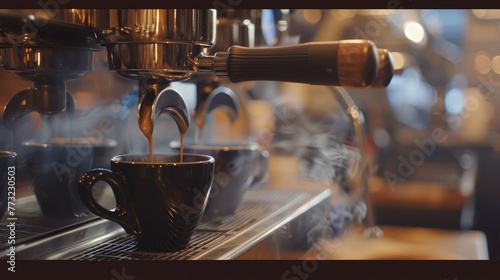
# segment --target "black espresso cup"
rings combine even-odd
[[[91,144],[85,143],[72,143],[68,138],[67,142],[45,143],[41,143],[30,141],[23,143],[23,154],[27,161],[27,167],[33,178],[33,185],[36,198],[42,212],[43,213],[50,216],[66,218],[77,217],[84,217],[88,216],[89,212],[81,200],[78,191],[78,181],[81,176],[91,169],[93,160],[93,149]]]
[[[15,193],[15,180],[17,171],[15,167],[15,162],[17,154],[14,152],[4,151],[0,151],[0,220],[8,207],[9,197],[15,197],[11,195]]]
[[[259,182],[264,176],[267,170],[269,153],[264,150],[259,150],[258,144],[248,143],[230,143],[226,144],[218,143],[211,143],[203,145],[198,145],[190,143],[185,143],[183,152],[210,155],[215,159],[215,168],[214,181],[205,213],[205,216],[212,216],[210,217],[229,215],[235,212],[245,192],[253,185]],[[180,149],[179,142],[174,141],[170,143],[170,147],[176,150]]]
[[[181,250],[186,248],[203,214],[213,179],[214,169],[214,158],[205,155],[185,154],[181,163],[179,154],[155,154],[153,162],[149,162],[149,154],[118,155],[111,159],[111,170],[101,169],[93,169],[80,178],[79,186],[81,198],[90,210],[97,215],[118,223],[130,234],[135,236],[137,246],[140,250],[162,252],[171,252]],[[105,209],[97,203],[92,194],[92,187],[99,181],[104,181],[108,183],[113,191],[116,201],[116,208],[114,212]]]

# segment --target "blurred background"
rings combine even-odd
[[[373,40],[378,47],[390,49],[394,59],[395,75],[387,89],[360,90],[347,89],[364,115],[367,123],[366,148],[373,170],[370,186],[373,194],[376,216],[379,224],[459,230],[478,230],[486,233],[490,259],[500,259],[500,222],[498,203],[500,197],[497,171],[499,167],[498,147],[499,139],[500,78],[499,73],[500,53],[498,49],[500,34],[500,11],[496,10],[303,10],[294,14],[290,33],[296,27],[301,39],[319,41],[357,38]],[[307,112],[320,113],[328,103],[329,95],[311,94],[307,91],[322,91],[318,88],[309,87],[303,91]],[[292,92],[283,89],[284,94]],[[323,112],[331,112],[331,107]]]

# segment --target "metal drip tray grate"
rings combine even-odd
[[[136,248],[134,238],[126,234],[120,226],[113,222],[100,218],[77,227],[25,243],[16,252],[20,259],[54,259],[103,261],[110,260],[172,260],[205,259],[209,260],[224,259],[234,259],[278,232],[293,222],[308,220],[309,215],[317,210],[323,209],[325,205],[329,205],[330,190],[316,191],[288,191],[272,189],[250,189],[245,195],[240,206],[233,215],[203,219],[186,249],[181,251],[172,253],[140,251]],[[27,228],[19,227],[17,234],[23,231],[30,232]]]
[[[134,238],[131,236],[124,236],[103,243],[95,247],[81,253],[70,259],[73,260],[88,260],[97,261],[120,260],[187,260],[203,251],[207,249],[209,244],[222,237],[220,234],[203,232],[204,233],[195,233],[188,247],[184,250],[173,253],[159,253],[138,251],[135,246]]]
[[[133,237],[123,234],[116,238],[105,241],[85,250],[69,256],[68,260],[91,260],[95,261],[118,260],[170,260],[207,259],[233,258],[247,249],[251,244],[259,241],[267,232],[281,221],[302,206],[312,204],[309,208],[328,198],[331,191],[325,191],[318,195],[318,193],[269,190],[252,190],[247,192],[240,206],[233,215],[203,219],[186,249],[175,253],[157,253],[138,251],[135,245]],[[318,196],[322,197],[317,202],[311,203],[314,198]],[[232,252],[229,256],[227,250]]]
[[[26,238],[38,235],[38,234],[46,232],[51,229],[44,227],[25,224],[20,224],[16,222],[15,227],[15,236],[17,240],[19,239]],[[1,224],[0,222],[0,240],[7,241],[9,236],[10,236],[10,230],[7,225],[9,224],[7,223],[2,222]]]
[[[61,218],[43,214],[40,209],[35,195],[28,195],[22,197],[16,198],[15,212],[16,216],[15,224],[15,239],[16,245],[25,244],[36,243],[36,240],[41,240],[57,234],[64,231],[81,226],[83,224],[97,220],[96,216]],[[12,218],[7,212],[0,222],[0,251],[5,250],[12,245],[7,242],[11,232],[7,226],[11,221],[7,219]],[[19,258],[18,254],[25,249],[18,249],[22,246],[16,246],[16,254]],[[0,255],[0,259],[2,259],[3,255]],[[44,253],[44,250],[39,251]]]
[[[259,192],[248,192],[239,208],[235,211],[234,215],[211,218],[212,217],[204,217],[197,230],[200,231],[225,232],[230,232],[234,233],[249,226],[260,219],[271,213],[275,212],[285,205],[287,205],[300,198],[296,193],[261,191]]]

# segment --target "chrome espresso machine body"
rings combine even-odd
[[[235,120],[241,112],[238,108],[239,100],[231,90],[221,87],[221,80],[235,82],[266,80],[352,87],[386,86],[392,77],[393,66],[388,50],[378,50],[370,40],[355,40],[312,43],[279,47],[254,48],[255,29],[248,14],[235,14],[217,19],[216,10],[108,9],[62,9],[50,19],[37,17],[36,11],[0,11],[0,68],[33,83],[33,87],[22,90],[10,99],[3,112],[3,124],[14,133],[16,126],[27,113],[35,111],[46,118],[64,112],[71,118],[79,106],[66,88],[66,81],[80,78],[94,70],[94,53],[106,49],[108,69],[126,79],[135,81],[138,87],[138,122],[144,135],[152,135],[156,119],[164,112],[174,117],[179,128],[188,127],[192,114],[199,128],[204,127],[205,117],[215,107],[226,107],[231,118]],[[134,251],[133,242],[117,224],[91,216],[83,220],[73,219],[38,232],[32,228],[45,226],[33,222],[41,214],[32,195],[19,198],[19,216],[25,215],[26,236],[19,240],[22,244],[16,253],[20,259],[219,259],[252,258],[271,259],[280,257],[276,247],[303,250],[307,249],[319,234],[312,223],[312,218],[328,210],[330,190],[314,191],[289,191],[265,189],[253,189],[247,193],[235,215],[202,221],[187,250],[169,254],[152,254]],[[192,113],[183,101],[182,94],[172,88],[170,83],[191,80],[198,85],[196,110]],[[217,42],[217,35],[226,35]]]

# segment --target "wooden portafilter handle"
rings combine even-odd
[[[392,56],[390,52],[386,49],[377,49],[379,60],[378,68],[376,76],[373,82],[370,87],[373,88],[383,88],[387,87],[392,79],[394,72],[394,64]]]
[[[305,83],[316,85],[324,85],[350,87],[368,87],[374,82],[377,72],[379,61],[377,49],[371,40],[342,40],[327,42],[314,42],[290,46],[266,48],[252,48],[233,46],[229,48],[227,56],[227,77],[233,82],[264,80]]]

